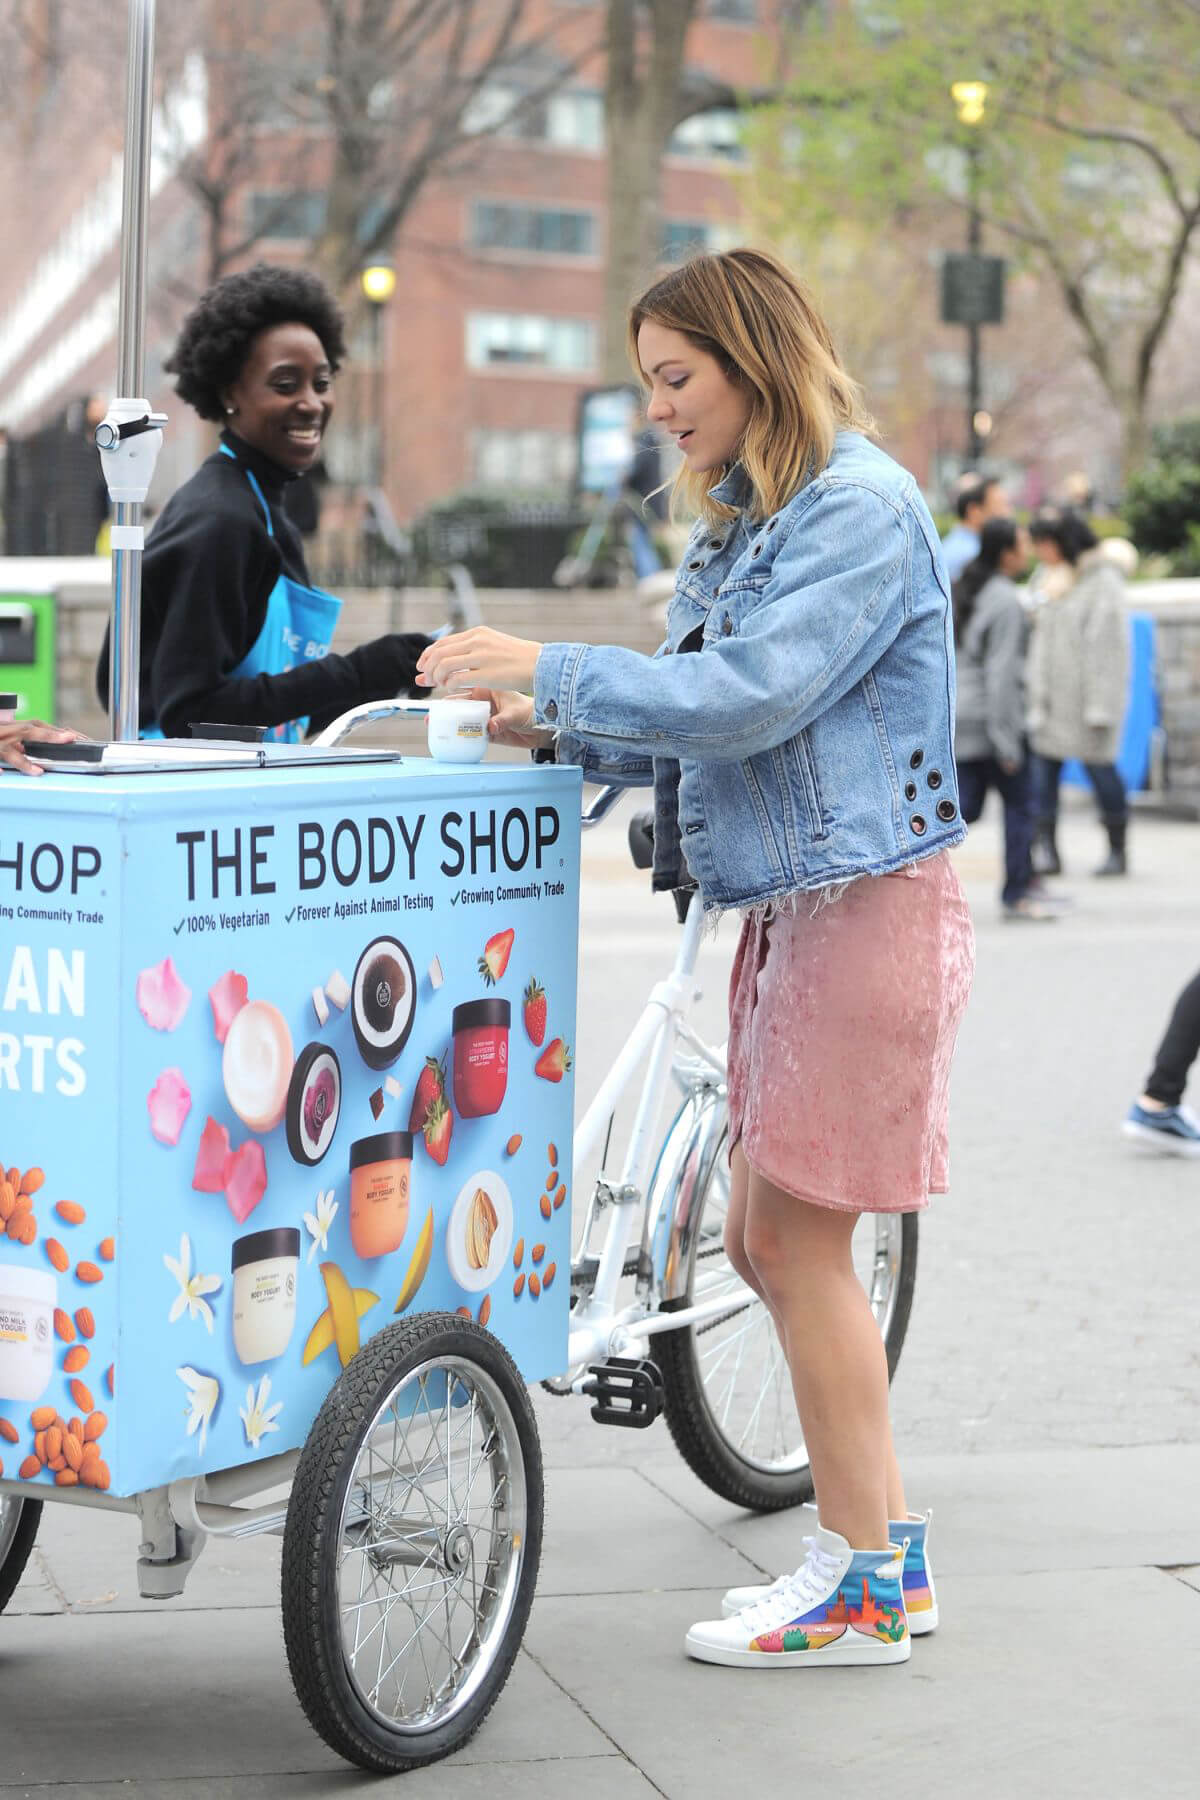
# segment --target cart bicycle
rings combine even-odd
[[[0,1480],[0,1612],[8,1601],[32,1551],[44,1500],[124,1511],[140,1521],[139,1586],[144,1598],[178,1596],[208,1538],[281,1535],[284,1640],[296,1692],[313,1727],[340,1755],[369,1770],[397,1772],[426,1764],[462,1747],[495,1703],[519,1651],[535,1587],[542,1539],[543,1483],[539,1436],[527,1388],[503,1342],[472,1318],[427,1311],[384,1328],[354,1355],[329,1393],[301,1449],[120,1497],[77,1485],[30,1491]],[[812,1494],[808,1461],[784,1363],[767,1310],[728,1265],[721,1239],[728,1193],[723,1053],[700,1039],[689,1023],[702,925],[698,901],[685,914],[673,970],[651,992],[631,1035],[577,1126],[573,1167],[580,1175],[611,1128],[619,1100],[636,1082],[637,1103],[618,1172],[604,1159],[575,1237],[567,1369],[544,1384],[554,1393],[587,1395],[598,1423],[646,1428],[662,1413],[684,1458],[707,1485],[734,1504],[764,1510],[794,1505]],[[862,1224],[859,1262],[894,1368],[904,1337],[915,1277],[916,1220],[881,1215]],[[619,795],[603,789],[584,817],[597,825]],[[681,1095],[664,1136],[659,1119],[671,1086]]]

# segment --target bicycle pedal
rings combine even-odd
[[[662,1375],[656,1364],[648,1359],[629,1359],[613,1357],[601,1364],[589,1365],[588,1373],[593,1379],[583,1382],[581,1391],[594,1399],[590,1414],[596,1422],[633,1429],[647,1429],[654,1423],[663,1409],[664,1395]]]

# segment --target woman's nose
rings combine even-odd
[[[670,402],[666,395],[655,395],[650,401],[646,408],[646,417],[653,422],[661,422],[670,416],[672,410]]]

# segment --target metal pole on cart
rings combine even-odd
[[[129,0],[126,123],[124,150],[117,393],[95,435],[113,508],[109,723],[113,740],[137,740],[139,723],[141,574],[144,537],[142,509],[161,443],[165,416],[151,413],[147,400],[137,397],[144,378],[145,277],[150,153],[152,128],[155,0]]]

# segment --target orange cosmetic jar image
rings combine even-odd
[[[398,1250],[407,1229],[413,1138],[408,1132],[394,1130],[358,1140],[350,1146],[350,1233],[353,1249],[360,1258],[373,1259]]]

